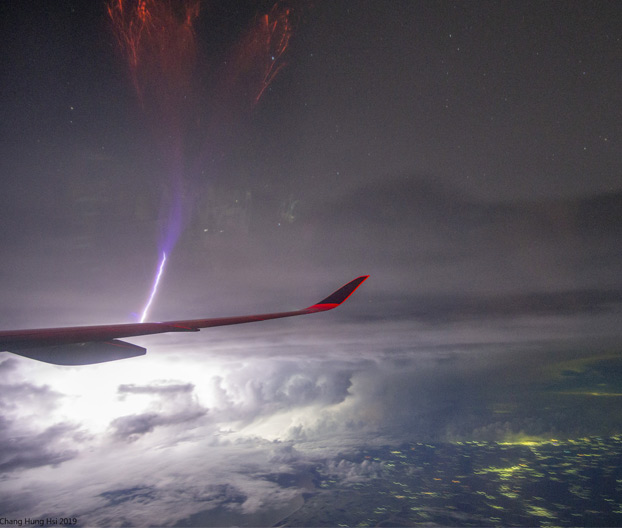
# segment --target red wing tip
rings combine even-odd
[[[351,281],[337,290],[327,297],[309,308],[315,311],[323,311],[332,309],[338,306],[348,299],[351,294],[370,276],[368,275],[363,275]]]
[[[330,310],[335,308],[340,305],[339,304],[331,303],[318,303],[306,309],[309,311],[317,312]]]

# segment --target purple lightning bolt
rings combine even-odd
[[[166,260],[166,254],[164,251],[162,254],[162,259],[159,266],[154,282],[149,299],[142,313],[140,320],[141,323],[145,321],[148,311],[156,294],[159,283],[165,266]]]

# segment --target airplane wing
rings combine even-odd
[[[218,318],[160,322],[56,328],[8,331],[0,331],[0,350],[14,353],[29,358],[57,365],[84,365],[135,357],[147,353],[145,348],[119,340],[119,338],[174,332],[196,332],[203,328],[239,324],[315,313],[334,309],[346,300],[368,276],[357,277],[321,301],[304,309],[294,311]]]

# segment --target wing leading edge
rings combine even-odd
[[[136,323],[109,325],[56,328],[9,331],[0,331],[0,351],[8,351],[22,356],[57,365],[84,365],[135,357],[147,353],[145,348],[119,340],[123,338],[173,332],[196,332],[203,328],[247,323],[327,311],[335,308],[344,302],[369,276],[365,275],[351,281],[321,301],[304,309],[294,311],[218,318],[188,320],[153,323]]]

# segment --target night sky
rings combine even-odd
[[[182,47],[164,31],[165,67],[147,52],[136,75],[116,37],[105,1],[5,2],[1,5],[0,164],[0,329],[15,329],[134,322],[141,315],[162,250],[168,251],[167,266],[148,318],[155,321],[291,310],[308,306],[360,274],[371,276],[336,312],[199,332],[195,335],[155,336],[128,340],[149,349],[145,357],[86,367],[57,367],[0,352],[0,517],[76,516],[84,526],[202,524],[218,509],[215,523],[274,524],[300,505],[301,489],[265,475],[292,475],[315,461],[336,461],[347,450],[406,442],[505,441],[621,434],[622,410],[622,11],[619,2],[473,2],[341,0],[274,4],[260,1],[203,2]],[[288,42],[281,55],[255,37],[265,14],[275,17],[288,9]],[[261,67],[277,69],[269,84],[262,85]],[[173,19],[182,24],[183,8],[174,8]]]

